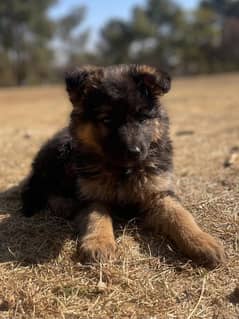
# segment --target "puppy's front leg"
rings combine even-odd
[[[148,208],[145,221],[146,225],[150,226],[154,231],[158,232],[160,231],[169,236],[181,250],[187,256],[201,264],[203,264],[211,267],[215,267],[224,260],[224,249],[212,236],[200,229],[193,217],[179,202],[174,196],[168,195],[163,196],[160,193],[152,197],[148,202]]]
[[[80,235],[80,239],[78,249],[79,254],[81,260],[85,262],[96,261],[105,261],[114,257],[115,251],[115,242],[113,230],[112,220],[110,214],[104,206],[100,204],[94,203],[85,209],[76,217],[75,221],[77,229]]]

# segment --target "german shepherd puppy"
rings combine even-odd
[[[79,247],[80,257],[88,261],[105,260],[114,256],[116,246],[114,236],[112,222],[112,212],[116,206],[125,212],[129,205],[137,207],[134,214],[140,217],[145,227],[149,227],[156,233],[163,233],[171,238],[183,253],[200,264],[215,266],[224,260],[224,249],[212,236],[201,230],[190,213],[181,205],[175,194],[172,176],[172,146],[169,136],[169,122],[167,114],[161,102],[161,96],[170,90],[170,76],[166,73],[148,65],[120,65],[107,67],[98,67],[88,66],[76,69],[66,75],[66,88],[73,106],[69,126],[58,133],[41,148],[32,165],[32,171],[22,191],[23,211],[27,217],[47,206],[54,210],[61,210],[72,216],[77,216],[75,220],[81,235]]]

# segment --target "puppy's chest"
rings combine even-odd
[[[92,200],[104,201],[104,202],[125,204],[130,203],[138,203],[147,200],[148,196],[156,192],[167,190],[171,187],[171,176],[167,174],[157,175],[150,176],[146,174],[142,171],[143,172],[135,172],[127,176],[122,177],[116,176],[108,172],[104,172],[100,175],[94,178],[85,178],[79,177],[77,183],[78,196],[83,199]]]
[[[126,176],[116,176],[108,172],[104,172],[101,174],[94,178],[84,178],[80,177],[77,182],[78,192],[79,197],[86,199],[93,200],[97,200],[112,203],[126,203],[134,201],[137,201],[138,197],[143,197],[145,185],[147,181],[147,177],[142,174],[138,174]]]

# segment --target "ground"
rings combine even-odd
[[[163,98],[171,118],[171,133],[175,149],[175,177],[178,193],[184,204],[192,213],[200,225],[223,242],[227,256],[226,264],[214,270],[197,267],[179,253],[172,243],[161,237],[154,237],[141,231],[133,221],[116,229],[118,249],[116,261],[108,264],[87,266],[79,263],[75,254],[77,242],[77,237],[71,224],[59,218],[52,217],[46,212],[29,219],[22,217],[17,211],[20,206],[18,184],[28,173],[33,156],[43,142],[54,132],[66,123],[70,107],[63,87],[40,87],[0,90],[0,146],[1,150],[0,177],[0,318],[103,318],[182,319],[196,318],[219,319],[239,319],[239,254],[238,245],[239,179],[239,169],[235,166],[224,167],[224,163],[233,147],[239,146],[239,135],[238,74],[222,75],[174,80],[172,92]]]

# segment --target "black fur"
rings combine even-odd
[[[74,70],[66,75],[66,87],[73,105],[73,109],[69,126],[58,133],[41,148],[32,165],[32,171],[22,191],[23,213],[28,217],[47,206],[48,200],[52,195],[74,200],[78,203],[78,207],[84,206],[88,202],[81,197],[81,186],[78,182],[79,178],[86,181],[100,175],[103,169],[109,171],[122,183],[132,175],[143,174],[151,174],[158,175],[172,170],[172,147],[168,132],[168,116],[158,97],[170,89],[170,78],[166,73],[146,66],[118,66],[100,69],[88,67]],[[79,137],[81,128],[89,122],[98,133],[95,137],[96,142],[103,151],[103,155],[99,153],[83,138]],[[153,138],[156,119],[162,132],[158,139]]]

